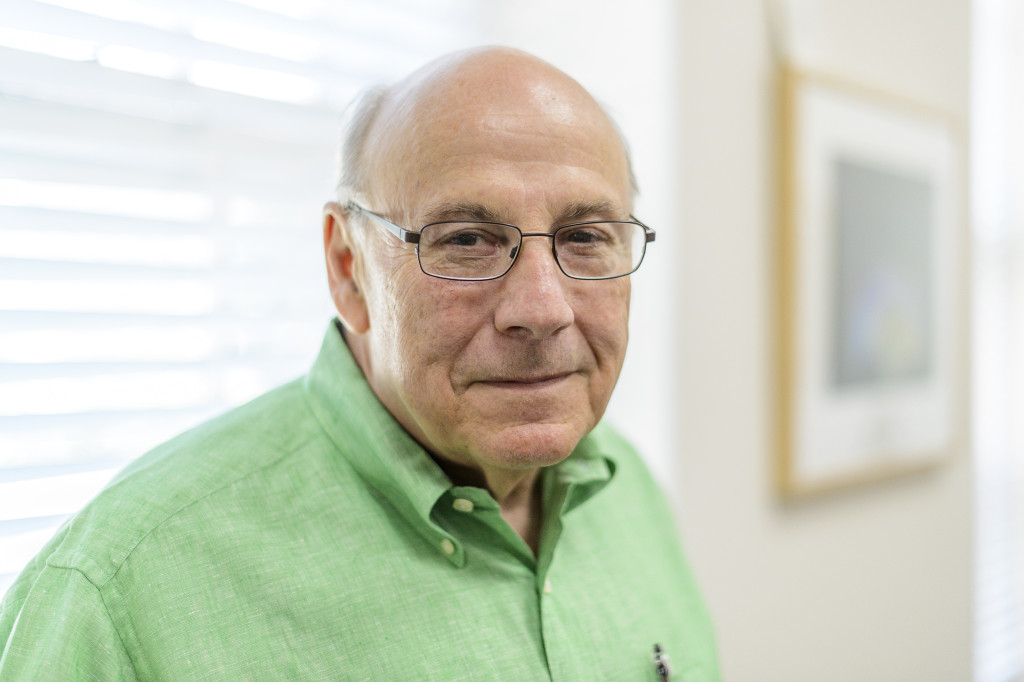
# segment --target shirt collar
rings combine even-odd
[[[340,452],[366,481],[389,500],[402,515],[435,547],[443,547],[446,540],[456,549],[445,555],[459,567],[464,563],[464,551],[460,543],[431,519],[431,511],[442,496],[454,487],[452,482],[425,450],[409,435],[379,401],[345,343],[340,324],[335,320],[328,328],[319,354],[304,382],[304,388],[313,413]],[[568,490],[561,511],[563,515],[589,499],[610,482],[616,468],[615,451],[600,426],[579,443],[572,455],[548,472],[556,486],[566,486]]]

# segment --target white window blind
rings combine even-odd
[[[331,197],[340,112],[361,87],[398,78],[433,56],[478,42],[479,22],[474,0],[422,3],[405,0],[4,0],[0,23],[0,594],[67,515],[78,509],[127,461],[182,430],[306,371],[332,311],[327,293],[321,251],[320,207]]]
[[[1024,9],[1017,0],[975,0],[973,21],[972,184],[974,279],[973,312],[973,452],[976,465],[975,682],[1013,682],[1024,680],[1024,460],[1024,203],[1024,137],[1019,126],[1024,110],[1024,83],[1019,79],[1024,58]]]

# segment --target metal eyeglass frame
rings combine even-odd
[[[345,210],[353,210],[369,217],[404,242],[416,245],[417,261],[422,272],[428,276],[455,281],[488,281],[500,278],[509,272],[515,264],[521,251],[522,239],[526,237],[548,237],[552,239],[552,253],[559,270],[569,278],[584,281],[594,281],[614,279],[630,275],[638,270],[646,253],[646,244],[654,242],[657,234],[654,230],[631,215],[629,221],[587,221],[557,226],[553,232],[529,233],[523,232],[518,226],[490,221],[438,221],[424,225],[417,231],[406,230],[382,216],[361,206],[353,201],[349,201],[345,206]],[[466,222],[499,225],[515,229],[520,235],[520,245],[506,270],[492,277],[472,278],[451,277],[427,272],[423,267],[419,252],[420,231],[432,225]],[[626,273],[604,277],[578,277],[565,272],[559,259],[555,247],[554,235],[561,229],[599,223],[630,223],[638,225],[643,228],[645,233],[644,252],[634,268]]]

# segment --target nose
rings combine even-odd
[[[566,287],[573,281],[562,273],[554,259],[550,240],[526,237],[523,241],[518,257],[512,269],[501,278],[500,300],[495,315],[495,325],[501,333],[531,339],[541,339],[546,338],[571,325],[574,320],[574,313],[567,296]]]

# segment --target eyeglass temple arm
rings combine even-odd
[[[386,229],[404,242],[418,244],[420,240],[420,233],[406,230],[377,214],[362,207],[354,202],[350,201],[345,206],[345,210],[353,210],[369,217],[374,220]]]
[[[630,219],[640,225],[644,229],[645,233],[645,242],[648,243],[654,242],[656,237],[656,231],[637,219],[634,215],[629,215]]]

